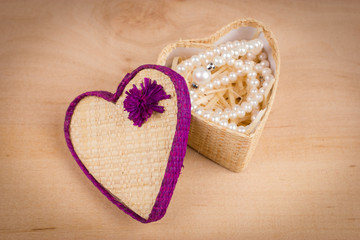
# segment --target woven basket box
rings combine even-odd
[[[173,58],[179,56],[186,58],[205,50],[229,41],[242,40],[251,40],[256,35],[264,44],[264,50],[267,54],[269,58],[270,66],[274,74],[275,79],[267,98],[264,100],[262,117],[256,123],[249,126],[248,130],[244,133],[236,132],[220,126],[200,116],[192,114],[191,121],[188,145],[211,160],[232,171],[239,172],[245,167],[251,158],[254,152],[273,104],[276,91],[279,79],[280,65],[280,57],[277,42],[272,32],[260,22],[253,19],[242,19],[231,23],[221,29],[209,37],[201,39],[183,40],[168,45],[163,49],[158,58],[157,64],[171,67]],[[190,86],[190,81],[187,85]]]

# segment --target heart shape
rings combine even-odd
[[[264,44],[264,49],[269,57],[270,67],[275,76],[272,86],[267,93],[268,97],[264,99],[264,108],[260,111],[254,124],[249,125],[245,133],[234,132],[210,121],[201,116],[196,115],[192,113],[191,123],[189,137],[189,145],[200,153],[229,170],[236,172],[240,172],[247,164],[252,157],[273,104],[276,91],[279,79],[280,67],[280,55],[276,39],[270,29],[260,22],[250,18],[237,20],[229,24],[210,36],[202,39],[182,40],[168,45],[163,49],[158,58],[157,64],[171,67],[174,58],[178,56],[188,58],[205,50],[207,50],[226,42],[238,40],[251,40],[256,35]],[[189,88],[191,83],[188,82]]]
[[[103,91],[87,92],[80,95],[71,103],[66,113],[64,128],[66,141],[73,156],[80,167],[93,184],[112,202],[119,208],[138,221],[145,223],[156,221],[163,217],[170,201],[179,176],[186,150],[191,114],[189,93],[184,79],[176,72],[163,66],[153,65],[143,65],[124,77],[114,94]],[[164,113],[155,113],[140,127],[134,126],[132,121],[128,119],[128,114],[124,109],[123,103],[126,96],[123,92],[130,90],[132,84],[139,86],[145,78],[149,78],[157,81],[172,98],[160,101],[165,110]]]

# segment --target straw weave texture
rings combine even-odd
[[[150,69],[146,69],[139,72],[125,88],[124,92],[115,104],[95,96],[87,96],[77,105],[73,114],[70,127],[70,135],[76,152],[87,169],[102,185],[125,205],[142,217],[147,220],[154,205],[162,183],[167,165],[173,139],[175,134],[177,121],[177,98],[174,86],[169,77],[163,73]],[[141,127],[133,126],[133,122],[128,119],[128,113],[123,110],[123,102],[126,96],[125,92],[134,84],[139,88],[145,77],[150,77],[163,86],[167,94],[171,95],[171,99],[160,101],[159,105],[165,106],[165,113],[154,113],[148,121]]]
[[[199,48],[206,49],[212,46],[217,40],[230,32],[231,30],[249,26],[256,28],[263,33],[269,44],[272,50],[271,54],[276,64],[275,81],[269,94],[267,102],[266,111],[263,117],[254,131],[248,134],[244,134],[228,130],[201,117],[192,114],[188,144],[197,151],[215,162],[228,169],[235,172],[240,172],[247,164],[252,157],[273,104],[276,91],[279,79],[280,67],[280,56],[277,42],[272,32],[260,22],[249,18],[238,20],[233,22],[224,27],[214,34],[207,38],[188,40],[182,40],[168,45],[163,49],[158,58],[157,64],[165,65],[167,59],[171,52],[177,48]]]

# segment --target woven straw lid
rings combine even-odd
[[[191,116],[189,95],[185,81],[179,74],[166,67],[154,65],[144,65],[125,77],[114,94],[102,91],[85,93],[77,97],[70,105],[66,115],[65,124],[65,136],[70,150],[83,171],[99,190],[121,209],[134,218],[142,222],[149,222],[159,220],[165,213],[177,181],[182,165],[185,154]],[[128,119],[128,112],[124,111],[124,100],[126,96],[125,92],[135,85],[140,89],[140,84],[144,82],[144,78],[149,78],[157,81],[172,98],[161,100],[158,105],[164,106],[165,111],[161,113],[154,112],[150,118],[140,127],[134,126],[132,121]]]

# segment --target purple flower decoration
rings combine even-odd
[[[141,83],[141,90],[139,89],[133,84],[133,88],[126,92],[127,95],[124,101],[124,105],[125,111],[129,112],[128,118],[134,122],[134,126],[141,127],[144,122],[149,118],[150,118],[154,110],[155,111],[160,113],[164,113],[164,106],[158,106],[159,101],[170,98],[171,96],[166,94],[165,90],[164,90],[162,85],[160,85],[155,81],[152,82],[150,78],[144,78],[144,83]]]

